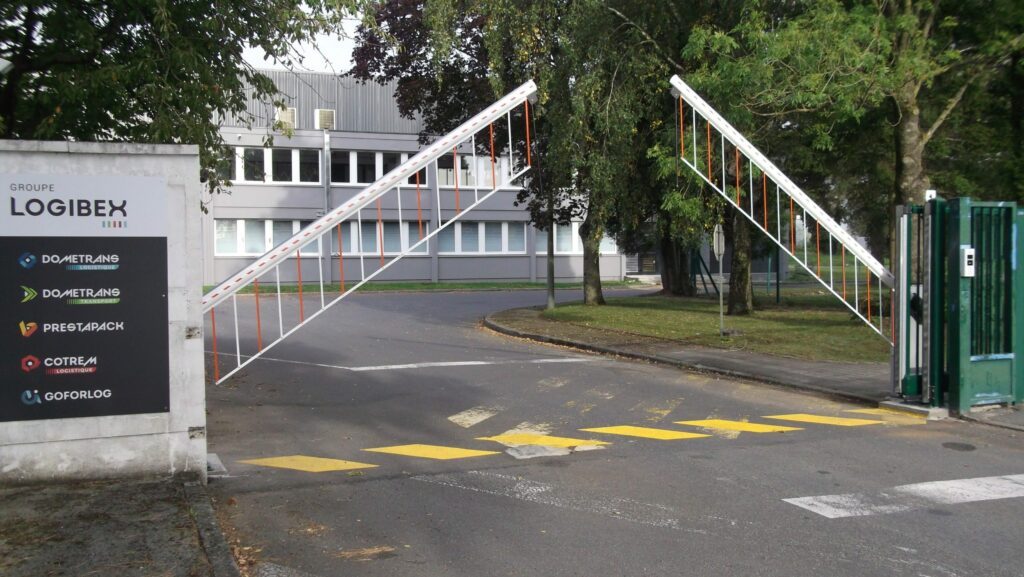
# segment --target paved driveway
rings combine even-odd
[[[252,574],[329,577],[359,575],[684,575],[911,576],[1024,575],[1020,520],[1024,517],[1024,453],[1019,434],[958,422],[930,423],[784,390],[511,340],[478,328],[479,317],[499,309],[543,303],[543,291],[356,295],[331,310],[228,381],[208,388],[210,447],[223,461],[230,475],[210,483],[221,514],[237,539],[261,561]]]

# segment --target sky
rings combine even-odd
[[[321,36],[312,44],[300,46],[299,50],[303,57],[302,66],[294,68],[297,71],[329,72],[338,74],[348,71],[352,64],[352,53],[354,46],[353,36],[359,20],[353,19],[347,19],[344,23],[348,38]],[[266,60],[264,52],[258,48],[248,47],[243,53],[244,59],[256,68],[263,69],[286,70],[287,68],[271,60]]]

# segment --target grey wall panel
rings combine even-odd
[[[414,256],[403,258],[376,277],[373,281],[431,281],[431,261],[430,257]],[[344,260],[344,271],[346,284],[358,283],[361,278],[360,260],[358,257],[346,256]],[[380,267],[379,257],[373,256],[365,256],[363,260],[366,276],[370,275]],[[337,257],[331,259],[331,274],[332,282],[338,282],[340,274]],[[390,262],[391,258],[386,256],[385,263]]]
[[[439,279],[443,281],[464,280],[519,280],[530,279],[529,266],[530,260],[527,255],[495,255],[486,257],[452,256],[439,256]]]
[[[324,194],[322,186],[302,186],[292,185],[288,186],[266,185],[237,185],[230,188],[230,194],[220,194],[214,200],[213,207],[218,208],[265,207],[273,209],[296,208],[309,208],[315,210],[322,210],[324,202]]]
[[[397,83],[391,82],[381,85],[374,83],[361,84],[353,79],[326,73],[275,71],[261,71],[273,80],[286,106],[297,108],[296,129],[314,129],[314,110],[319,108],[336,110],[336,129],[341,131],[416,134],[421,130],[422,122],[418,119],[401,118],[393,96]],[[273,105],[268,101],[255,98],[250,88],[246,111],[253,116],[253,125],[259,127],[270,126],[276,117]],[[230,117],[223,120],[225,126],[238,126],[242,124],[241,117]]]

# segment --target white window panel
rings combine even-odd
[[[301,256],[318,256],[319,252],[319,248],[317,242],[314,240],[301,248],[300,252]],[[293,234],[297,233],[304,228],[312,223],[314,221],[293,221]]]
[[[563,225],[559,224],[556,229],[555,250],[558,253],[569,253],[574,252],[574,231],[575,227],[572,224],[568,225]]]
[[[509,222],[507,225],[507,248],[508,252],[518,253],[525,252],[526,248],[526,224],[522,222]]]
[[[275,247],[284,242],[294,234],[293,227],[293,222],[290,220],[276,220],[272,222],[272,234],[271,238],[272,246]]]
[[[267,233],[265,220],[251,220],[243,220],[243,241],[244,253],[252,255],[261,255],[269,248],[266,241]]]
[[[295,164],[293,156],[295,151],[288,149],[270,149],[271,161],[271,182],[291,182],[295,180],[293,170]]]
[[[404,246],[408,247],[412,247],[421,240],[420,231],[420,225],[419,221],[408,221],[406,224],[407,233]],[[423,243],[412,252],[414,253],[427,253],[429,241]],[[422,238],[429,236],[429,223],[425,221],[422,224]]]
[[[238,220],[218,219],[214,221],[215,227],[215,254],[220,255],[233,255],[238,253]]]
[[[612,237],[605,235],[602,239],[600,245],[599,253],[606,254],[617,254],[618,250],[617,245],[615,241]]]
[[[484,251],[488,253],[499,253],[504,252],[503,233],[504,223],[500,222],[483,222],[484,232]]]
[[[475,253],[480,252],[480,223],[474,222],[463,222],[461,228],[461,236],[460,234],[461,246],[458,252],[465,253]]]
[[[383,248],[385,253],[400,253],[402,250],[402,245],[399,222],[390,221],[381,223],[382,230],[381,234],[383,238]]]
[[[378,242],[376,222],[362,222],[362,225],[360,233],[360,248],[362,253],[376,253],[378,250]]]
[[[438,242],[438,251],[441,253],[452,253],[456,252],[456,233],[460,223],[454,223],[439,231],[437,236]]]

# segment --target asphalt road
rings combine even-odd
[[[867,407],[831,401],[818,396],[517,341],[480,329],[477,321],[489,311],[544,302],[543,291],[355,295],[338,305],[221,385],[208,387],[210,449],[223,460],[229,475],[210,482],[221,516],[234,538],[261,562],[251,574],[293,576],[561,576],[578,575],[997,576],[1024,576],[1024,449],[1021,434],[962,422],[927,423],[895,415],[858,412]],[[242,320],[243,352],[254,348],[251,323]],[[750,433],[746,422],[795,430]],[[630,436],[626,433],[680,437],[669,440]],[[624,426],[644,429],[580,430]],[[712,419],[728,422],[679,424]],[[222,353],[222,367],[234,361]]]

